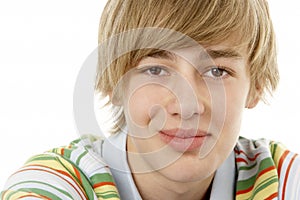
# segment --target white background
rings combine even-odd
[[[1,136],[0,145],[0,191],[7,177],[15,171],[32,155],[43,152],[51,148],[67,144],[78,136],[73,119],[73,90],[76,77],[82,64],[87,56],[93,51],[97,44],[98,21],[105,1],[101,0],[82,1],[76,0],[30,0],[24,1],[20,0],[0,1],[0,132]],[[244,136],[254,138],[264,137],[282,142],[293,151],[300,152],[299,137],[300,133],[299,129],[300,97],[300,65],[298,60],[300,51],[300,44],[299,40],[300,32],[299,24],[300,12],[300,4],[298,0],[270,1],[270,6],[277,35],[279,54],[279,62],[281,77],[280,85],[269,106],[262,104],[252,110],[246,111],[241,133]]]

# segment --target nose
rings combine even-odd
[[[204,98],[201,94],[201,93],[197,87],[196,84],[192,84],[192,81],[187,81],[185,78],[184,80],[181,76],[180,80],[177,79],[174,84],[171,91],[173,94],[171,95],[166,108],[168,113],[173,116],[180,116],[181,119],[189,119],[198,116],[202,115],[205,111],[205,107]]]

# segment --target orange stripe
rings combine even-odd
[[[253,188],[254,186],[253,185],[247,189],[238,191],[237,190],[236,195],[238,195],[250,192]]]
[[[247,164],[249,163],[244,159],[242,158],[236,158],[236,162],[243,162]]]
[[[51,199],[45,196],[41,195],[40,195],[26,194],[28,195],[23,195],[19,197],[18,198],[18,199],[22,198],[31,197],[40,197],[38,198],[42,197],[44,199],[51,200]]]
[[[276,167],[274,166],[270,166],[270,167],[263,170],[259,173],[256,179],[256,180],[265,173],[266,173],[272,170],[276,169]]]
[[[282,155],[279,161],[278,168],[278,177],[280,177],[281,170],[283,162],[288,154],[289,152],[290,151],[285,151]]]
[[[241,150],[237,150],[235,149],[234,151],[239,154],[244,154],[247,158],[247,159],[251,161],[255,161],[257,158],[261,153],[260,152],[256,154],[252,157],[249,157],[245,152]]]
[[[65,181],[70,185],[71,185],[73,189],[77,192],[82,199],[84,199],[76,187],[74,187],[72,183],[67,180],[63,177],[50,171],[45,170],[45,169],[32,168],[30,169],[24,169],[18,170],[15,174],[19,172],[34,170],[39,171],[47,172],[54,175],[59,177]],[[64,173],[60,173],[65,175],[68,177],[74,181],[74,182],[81,190],[86,199],[87,199],[87,197],[85,193],[81,188],[82,188],[73,177],[72,177],[68,174]],[[36,165],[36,166],[40,166],[51,169],[59,173],[61,172],[59,171],[61,170],[55,170],[51,168],[44,166],[40,165]],[[30,165],[31,167],[35,165]],[[29,166],[28,164],[27,166]]]
[[[30,166],[32,167],[37,166],[46,168],[51,169],[65,176],[66,176],[75,182],[76,185],[80,188],[82,188],[72,176],[68,173],[64,171],[52,168],[48,166],[36,164],[34,165],[28,165],[26,166]],[[81,177],[79,175],[79,180],[81,181],[80,184],[82,183]],[[82,193],[85,194],[84,190],[81,189]],[[55,174],[54,173],[49,171],[49,173]],[[75,170],[76,176],[77,174],[76,172],[78,171]],[[62,177],[60,178],[62,178],[67,181],[67,180]],[[45,170],[40,170],[43,171],[47,171]],[[74,189],[77,191],[75,187]],[[72,167],[74,168],[73,164]],[[70,184],[72,183],[67,182]],[[20,171],[22,171],[21,169]]]
[[[276,197],[278,197],[278,192],[275,193],[266,198],[265,200],[271,200],[275,198]]]
[[[275,166],[272,166],[263,170],[257,175],[256,180],[260,178],[259,177],[268,172],[275,169]],[[249,192],[253,189],[254,185],[252,185],[252,186],[244,190],[237,191],[237,193],[235,194],[239,195],[244,193],[248,193]]]
[[[287,171],[285,174],[286,174],[284,181],[283,188],[282,196],[282,200],[286,199],[285,198],[286,186],[289,174],[292,164],[294,161],[297,155],[298,154],[294,155],[290,162],[288,166]]]
[[[112,182],[99,182],[101,183],[97,183],[93,185],[93,188],[102,187],[100,186],[109,185],[115,186],[116,185]]]
[[[71,179],[76,183],[76,181],[68,172],[61,170],[57,170],[59,169],[52,168],[49,166],[37,164],[33,164],[35,165],[25,165],[28,166],[32,167],[36,166],[50,169],[55,171],[70,178]],[[43,170],[39,169],[42,171],[46,171],[47,170]],[[18,171],[22,171],[24,170],[20,170]],[[35,167],[34,170],[36,170]],[[52,171],[51,173],[53,174]]]
[[[73,170],[75,171],[76,175],[80,182],[81,185],[82,183],[82,179],[80,174],[78,170],[78,169],[73,166]]]

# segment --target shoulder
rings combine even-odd
[[[280,181],[280,194],[286,198],[284,199],[299,199],[300,197],[300,159],[299,155],[293,152],[292,152],[288,149],[282,144],[277,142],[270,142],[270,151],[275,165],[277,169],[278,175],[278,177]]]
[[[240,193],[245,195],[247,190],[248,195],[261,195],[265,192],[260,191],[273,191],[273,193],[265,193],[280,197],[284,197],[287,199],[296,199],[300,197],[300,159],[298,155],[288,150],[285,146],[278,142],[271,141],[264,139],[253,140],[240,137],[235,148],[236,162],[238,174],[238,186],[240,186]],[[257,191],[257,194],[254,192]]]
[[[283,173],[284,174],[291,170],[293,167],[297,167],[299,169],[300,164],[299,162],[300,158],[298,154],[290,151],[288,148],[281,143],[264,139],[260,139],[256,140],[240,137],[235,148],[236,159],[237,158],[245,163],[256,162],[259,160],[264,160],[264,158],[270,158],[277,170],[279,175]]]
[[[73,141],[70,145],[53,149],[41,154],[34,156],[28,160],[24,166],[10,177],[5,186],[5,190],[1,194],[3,199],[16,199],[22,196],[26,196],[38,198],[60,199],[96,199],[100,197],[104,199],[118,198],[118,193],[113,180],[110,170],[101,157],[101,145],[104,140],[91,136],[86,136],[77,140]]]
[[[240,137],[238,141],[234,150],[235,154],[237,167],[243,171],[247,172],[249,171],[244,169],[251,169],[252,171],[256,171],[261,169],[261,166],[267,167],[274,168],[274,164],[272,156],[270,149],[269,141],[265,139],[260,139],[256,140]],[[257,170],[253,170],[254,167]],[[253,168],[250,167],[252,166]]]

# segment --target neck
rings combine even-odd
[[[209,199],[212,179],[205,180],[196,182],[178,182],[170,180],[162,175],[158,171],[153,173],[133,174],[133,177],[140,194],[144,200],[172,199],[175,200],[183,200],[187,199],[192,200],[204,200]]]
[[[149,163],[144,160],[136,150],[129,139],[127,142],[127,152],[132,152],[128,155],[127,153],[129,166],[131,170],[133,178],[135,182],[137,188],[140,194],[144,200],[156,200],[165,199],[180,200],[190,199],[191,200],[204,200],[209,199],[210,193],[210,188],[214,175],[214,174],[204,178],[197,180],[188,179],[186,179],[185,175],[177,177],[177,180],[172,174],[168,174],[168,166],[164,168],[156,170],[153,170]],[[180,173],[180,169],[174,170],[173,168],[174,173]]]

